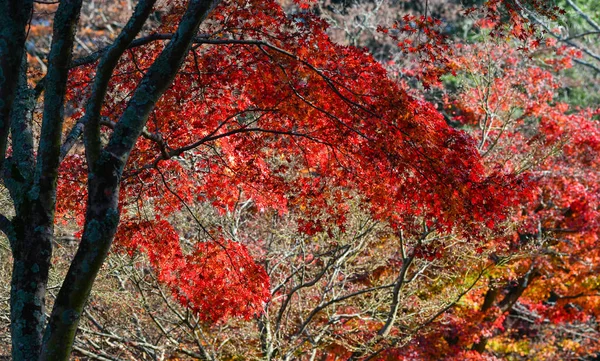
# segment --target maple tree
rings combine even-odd
[[[588,108],[571,107],[557,98],[562,83],[556,73],[572,66],[573,61],[581,58],[581,51],[576,47],[560,45],[550,35],[542,46],[533,39],[525,44],[535,50],[528,52],[484,35],[484,41],[474,44],[451,44],[452,53],[428,62],[433,51],[425,46],[408,48],[403,40],[399,45],[406,51],[420,52],[424,63],[401,70],[404,76],[417,78],[433,89],[426,97],[437,102],[451,122],[456,126],[470,131],[478,143],[478,148],[488,165],[509,173],[529,172],[533,193],[522,201],[521,208],[504,223],[505,233],[497,233],[489,240],[488,247],[497,250],[488,257],[497,266],[487,271],[483,288],[468,294],[462,302],[445,315],[439,324],[417,342],[389,353],[392,357],[433,359],[447,355],[452,359],[572,359],[596,354],[598,349],[597,308],[598,297],[596,252],[598,237],[598,159],[597,154],[599,126],[595,104]],[[495,24],[483,22],[483,28],[495,29]]]
[[[456,281],[465,275],[465,266],[480,255],[466,243],[457,243],[440,257],[424,248],[410,263],[405,273],[400,273],[403,263],[401,249],[409,254],[419,241],[408,237],[400,239],[395,231],[384,222],[372,220],[366,210],[360,210],[360,202],[352,201],[344,231],[322,232],[311,236],[297,232],[298,215],[294,210],[281,215],[274,211],[264,212],[257,209],[251,200],[240,200],[236,208],[222,216],[208,204],[194,205],[192,211],[203,219],[203,226],[209,229],[220,229],[228,238],[246,245],[251,255],[265,267],[271,282],[271,297],[262,314],[249,322],[233,318],[216,323],[203,321],[200,314],[191,313],[170,296],[169,286],[161,282],[142,255],[114,254],[108,261],[110,266],[101,272],[83,319],[74,349],[78,356],[89,356],[138,359],[151,355],[215,360],[236,358],[257,359],[301,359],[328,355],[342,357],[352,351],[368,354],[386,348],[398,335],[403,345],[419,332],[418,327],[448,306],[447,299],[454,301],[471,286],[478,271],[471,266],[466,267],[466,279],[463,285]],[[389,335],[378,342],[365,344],[385,323],[390,316],[389,310],[395,299],[399,308]],[[189,237],[197,232],[196,224],[185,211],[171,220],[180,234]],[[432,233],[427,236],[423,246],[440,245],[445,240]],[[74,246],[64,244],[56,252],[60,254]],[[67,257],[56,266],[64,268]],[[393,292],[396,285],[401,285],[401,292]],[[430,295],[436,291],[441,297]],[[54,275],[52,284],[60,275]]]
[[[170,3],[158,23],[147,23],[157,1],[139,1],[123,28],[109,45],[88,55],[73,58],[76,25],[82,8],[82,0],[60,1],[50,18],[53,22],[52,38],[42,78],[39,59],[30,68],[24,56],[33,1],[0,1],[0,72],[0,145],[4,185],[10,194],[14,214],[1,216],[1,228],[9,240],[12,253],[11,310],[12,355],[15,360],[67,360],[86,300],[116,235],[119,249],[146,252],[160,279],[184,305],[197,312],[207,322],[234,316],[250,317],[260,313],[269,296],[267,274],[251,259],[244,246],[208,230],[209,239],[185,248],[167,218],[193,200],[207,200],[222,211],[233,208],[240,190],[261,208],[274,208],[283,213],[292,205],[304,211],[298,228],[308,235],[331,230],[332,225],[342,226],[347,210],[342,201],[356,191],[366,200],[370,214],[418,238],[424,224],[442,234],[451,231],[473,236],[487,228],[481,223],[485,218],[502,217],[526,183],[519,176],[499,175],[485,167],[470,137],[448,126],[431,104],[413,99],[387,77],[386,72],[370,55],[358,49],[336,45],[327,39],[324,22],[307,12],[287,17],[275,2],[174,1]],[[55,224],[71,217],[81,226],[79,246],[46,321],[45,298],[52,253]],[[395,309],[391,310],[386,329],[394,322]],[[140,211],[149,205],[154,210],[151,216]],[[76,149],[82,137],[85,154]]]
[[[597,234],[597,180],[580,172],[597,170],[597,124],[592,120],[594,109],[573,114],[566,104],[554,103],[555,82],[549,72],[526,63],[509,46],[496,53],[484,48],[449,46],[434,18],[407,16],[393,29],[408,32],[405,39],[389,33],[404,51],[420,53],[424,71],[402,70],[433,87],[443,86],[440,76],[449,72],[473,81],[460,92],[439,101],[441,111],[467,130],[477,124],[483,131],[466,133],[449,126],[440,112],[417,92],[389,78],[391,74],[363,50],[336,44],[327,37],[325,22],[309,11],[288,15],[272,1],[176,1],[165,4],[142,0],[124,16],[121,32],[88,30],[89,41],[74,36],[82,1],[62,1],[55,5],[0,1],[2,32],[0,87],[4,184],[13,204],[0,223],[9,240],[13,258],[11,302],[12,351],[14,360],[67,359],[90,291],[112,245],[115,252],[132,255],[143,252],[152,268],[148,273],[134,264],[136,288],[143,295],[150,274],[166,308],[197,337],[198,327],[209,334],[227,322],[246,336],[249,325],[234,318],[256,319],[256,356],[290,359],[302,355],[351,359],[416,357],[435,358],[448,353],[459,359],[485,357],[486,348],[509,353],[515,342],[512,330],[518,327],[534,336],[549,329],[505,323],[511,312],[562,326],[556,333],[594,321],[596,305],[593,261]],[[77,224],[78,249],[46,321],[45,301],[56,225]],[[506,29],[498,20],[507,15],[512,35],[526,42],[536,32],[518,16],[524,9],[552,17],[554,9],[543,2],[490,1],[485,9],[488,22],[500,37]],[[247,230],[207,222],[193,211],[195,203],[209,204],[222,217],[244,210],[253,223]],[[288,215],[293,234],[266,242],[270,230],[260,223]],[[178,344],[179,351],[193,357],[216,359],[209,342],[195,340],[200,356]],[[33,8],[34,18],[54,20],[52,41],[28,21]],[[556,337],[569,351],[581,353],[590,343],[565,343],[566,337]],[[184,213],[196,230],[189,233],[175,219]],[[503,269],[498,254],[507,254],[516,260]],[[144,352],[157,349],[142,340],[132,343]],[[546,65],[560,67],[570,61],[565,55]],[[414,43],[406,40],[425,32],[429,41]],[[192,311],[193,316],[181,318],[177,306]],[[300,2],[298,7],[307,11],[313,4]],[[114,340],[128,342],[117,334],[107,333]],[[175,335],[159,332],[176,344]],[[578,278],[565,289],[563,280]],[[39,55],[48,47],[47,63]],[[566,267],[563,254],[572,254]],[[481,92],[488,95],[482,108]],[[495,119],[486,118],[492,108]],[[42,16],[39,9],[52,9]],[[526,82],[533,75],[539,82]]]
[[[563,359],[596,352],[597,344],[592,340],[597,331],[594,325],[598,307],[595,254],[598,232],[598,161],[597,157],[599,128],[594,116],[596,109],[570,109],[567,104],[555,100],[554,90],[560,85],[552,73],[526,58],[519,61],[513,50],[504,49],[502,56],[492,50],[488,61],[495,61],[500,69],[487,85],[493,88],[488,94],[487,107],[482,105],[481,89],[469,102],[480,105],[478,109],[458,107],[468,121],[484,122],[479,138],[482,150],[490,161],[518,171],[528,170],[534,178],[534,200],[524,202],[509,249],[517,254],[501,277],[493,276],[486,294],[487,304],[481,308],[489,312],[511,311],[513,318],[508,320],[509,329],[503,335],[510,346],[511,342],[510,328],[528,330],[527,322],[547,322],[557,326],[531,331],[531,338],[541,334],[565,333],[531,342],[531,357],[545,359],[550,356]],[[560,69],[570,66],[569,56],[565,54],[544,62]],[[580,328],[581,334],[593,337],[580,339],[565,335],[573,328]],[[485,349],[486,341],[485,337],[473,348],[481,352]],[[525,325],[519,324],[518,317],[526,317]],[[492,113],[489,119],[479,109]],[[498,285],[509,292],[505,293],[497,291]],[[538,341],[543,346],[536,351]],[[501,284],[508,281],[510,286]]]

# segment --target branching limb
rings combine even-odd
[[[119,188],[123,170],[129,156],[147,121],[149,115],[158,100],[169,87],[185,58],[200,24],[219,1],[217,0],[191,0],[173,38],[150,67],[137,88],[113,132],[106,147],[102,151],[94,165],[90,165],[93,175],[89,177],[88,188],[88,203],[82,240],[56,300],[44,337],[44,360],[67,360],[71,349],[83,308],[88,298],[95,279],[107,256],[119,223],[120,212],[118,208]],[[61,145],[57,143],[59,152]]]
[[[56,181],[58,173],[60,147],[64,116],[64,103],[67,86],[68,77],[76,26],[82,5],[82,0],[65,0],[60,2],[55,17],[51,49],[48,58],[48,71],[45,81],[46,85],[44,99],[43,116],[40,142],[38,147],[35,180],[36,187],[39,191],[39,198],[48,213],[52,215],[55,204]]]
[[[150,113],[161,96],[167,90],[184,60],[193,41],[200,23],[206,18],[211,10],[218,4],[219,0],[209,0],[205,1],[197,0],[190,2],[188,9],[184,15],[174,36],[151,66],[136,89],[113,133],[105,150],[114,157],[121,160],[124,165],[138,138],[141,134]]]
[[[397,279],[396,280],[392,295],[392,300],[389,311],[388,316],[385,323],[378,332],[377,334],[382,337],[386,337],[391,330],[395,322],[400,304],[400,292],[405,282],[406,273],[412,262],[414,258],[414,253],[408,257],[403,259],[403,261],[401,269]]]
[[[156,0],[145,0],[139,2],[136,7],[134,13],[113,44],[104,52],[96,71],[91,93],[85,107],[85,114],[76,129],[83,129],[88,166],[93,168],[101,150],[100,127],[100,114],[110,79],[111,78],[121,56],[128,48],[135,37],[141,30],[152,10]],[[76,138],[74,133],[71,139]]]

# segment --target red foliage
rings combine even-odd
[[[182,250],[178,234],[169,223],[163,220],[151,222],[142,222],[126,221],[120,224],[117,247],[132,253],[139,250],[147,254],[158,275],[159,281],[170,287],[175,298],[182,304],[197,312],[204,321],[216,322],[231,317],[240,317],[249,318],[261,313],[263,305],[270,297],[268,277],[263,268],[255,263],[248,253],[244,245],[222,239],[198,243],[187,253]]]
[[[525,178],[486,167],[471,136],[447,125],[442,115],[431,104],[412,98],[387,76],[385,69],[363,50],[334,44],[327,38],[325,24],[309,12],[287,17],[275,1],[225,1],[202,27],[202,34],[169,90],[158,102],[147,124],[147,136],[140,138],[128,162],[120,192],[125,221],[119,229],[118,242],[123,248],[146,252],[162,278],[183,303],[199,311],[204,319],[214,321],[229,316],[250,316],[258,312],[268,293],[268,282],[263,270],[250,259],[243,246],[219,237],[184,252],[175,231],[166,220],[190,201],[208,201],[223,212],[232,209],[241,192],[260,208],[273,208],[283,212],[292,207],[305,215],[300,230],[309,234],[342,224],[347,211],[343,203],[330,201],[349,197],[352,190],[364,197],[374,217],[388,221],[408,234],[421,232],[423,218],[430,228],[472,238],[506,217],[508,208],[516,203],[526,186]],[[159,41],[131,49],[120,63],[111,83],[103,114],[108,120],[104,132],[111,132],[111,122],[117,121],[142,75],[163,47]],[[73,203],[83,198],[83,187],[64,178],[60,185],[59,210],[74,210]],[[93,74],[87,67],[73,71],[70,87],[81,95]],[[180,15],[182,4],[176,3],[155,34],[169,33]],[[85,174],[84,164],[74,155],[66,163],[70,166],[63,173]],[[445,52],[445,47],[424,44],[422,49],[434,57]],[[151,207],[153,214],[148,221],[139,215],[141,207]],[[430,18],[419,19],[419,29],[428,33]],[[423,257],[440,257],[439,251],[425,249]],[[439,37],[433,29],[428,36]]]
[[[461,82],[460,91],[445,91],[441,82],[437,84],[444,94],[441,98],[442,107],[452,119],[471,132],[487,166],[505,174],[529,172],[530,193],[521,200],[519,210],[503,222],[504,227],[515,230],[504,237],[495,237],[487,241],[487,246],[516,256],[509,267],[490,274],[488,289],[500,289],[493,307],[481,311],[486,292],[472,292],[467,306],[456,308],[452,314],[446,314],[423,341],[397,351],[394,357],[435,359],[441,355],[453,355],[451,359],[491,359],[488,353],[464,352],[480,340],[496,339],[495,354],[514,352],[517,342],[527,342],[531,357],[544,357],[544,349],[554,349],[557,357],[565,358],[597,352],[598,346],[592,339],[571,339],[570,331],[594,334],[594,323],[598,316],[599,302],[597,291],[598,258],[598,234],[600,227],[600,157],[600,128],[593,109],[574,109],[556,99],[561,79],[552,71],[570,67],[570,54],[565,54],[564,48],[546,49],[544,57],[534,60],[507,44],[483,44],[456,46],[453,60],[455,74]],[[552,64],[553,70],[542,69],[538,63]],[[562,349],[561,342],[570,346]],[[544,326],[547,322],[557,327]]]

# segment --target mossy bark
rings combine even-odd
[[[11,284],[10,316],[11,320],[12,356],[14,361],[29,361],[38,359],[42,341],[42,333],[45,322],[45,298],[51,255],[52,227],[41,225],[39,214],[33,212],[28,215],[17,216],[13,221],[16,232],[16,246],[13,250],[13,268]]]

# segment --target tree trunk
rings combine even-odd
[[[89,177],[89,193],[84,230],[82,240],[58,295],[45,332],[40,360],[68,360],[83,309],[91,291],[95,279],[108,253],[119,223],[119,213],[118,206],[120,178],[123,166],[119,160],[111,157],[104,151],[95,173]]]
[[[174,36],[142,79],[105,148],[90,146],[86,141],[86,152],[88,156],[88,200],[83,237],[56,300],[49,321],[45,324],[45,295],[51,262],[57,175],[61,159],[61,140],[63,132],[63,111],[74,36],[82,0],[61,0],[54,18],[52,46],[48,59],[49,67],[44,83],[44,101],[42,124],[37,152],[33,151],[32,131],[26,122],[28,93],[27,80],[23,71],[21,106],[13,107],[17,86],[19,67],[23,58],[26,25],[31,14],[32,0],[0,0],[0,172],[11,195],[16,215],[12,220],[0,214],[0,228],[9,238],[14,259],[11,287],[11,312],[12,354],[15,361],[65,361],[69,359],[81,315],[97,275],[108,253],[119,223],[119,188],[124,166],[155,104],[174,79],[190,48],[200,24],[220,0],[191,0]],[[121,54],[140,30],[152,9],[154,1],[141,1],[135,15],[125,28],[99,69],[105,80],[100,82],[96,107],[85,109],[93,113],[100,111],[107,83]],[[9,129],[9,123],[12,130],[12,159],[5,159]],[[99,134],[92,132],[86,139],[100,143]],[[12,112],[12,122],[7,121]]]
[[[52,228],[37,224],[29,217],[15,219],[16,233],[16,246],[13,253],[13,265],[11,287],[10,311],[12,346],[12,356],[14,361],[26,361],[37,360],[41,349],[43,328],[45,324],[45,296],[51,257]]]
[[[509,312],[512,307],[518,300],[529,285],[532,279],[538,276],[538,271],[532,265],[525,275],[519,279],[516,285],[508,287],[508,292],[497,305],[502,314],[506,312]],[[496,287],[491,287],[485,295],[484,303],[481,309],[482,312],[488,311],[493,305],[500,292]],[[488,342],[488,338],[482,336],[479,341],[472,346],[472,350],[473,350],[479,353],[484,353]],[[486,319],[486,321],[491,321],[491,319]]]

